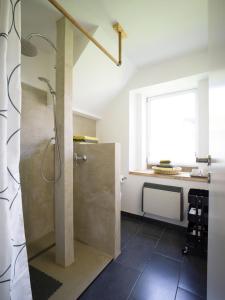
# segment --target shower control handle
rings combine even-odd
[[[87,156],[85,155],[80,156],[76,153],[74,153],[74,160],[77,161],[87,161]]]

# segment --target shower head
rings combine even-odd
[[[49,80],[43,77],[38,77],[39,80],[46,83],[49,89],[50,93],[55,95],[55,92],[50,83]]]
[[[38,33],[30,33],[26,38],[22,38],[21,43],[21,51],[23,55],[30,57],[34,57],[36,56],[38,52],[36,46],[32,44],[30,40],[33,38],[31,37],[39,37],[43,39],[56,51],[57,51],[56,47],[52,41],[46,36]]]
[[[25,38],[22,37],[21,42],[21,53],[26,56],[30,57],[34,57],[37,56],[37,52],[38,53],[37,49],[30,41],[25,39]]]

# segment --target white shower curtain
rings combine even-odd
[[[21,88],[20,65],[21,51],[20,53],[21,44],[20,40],[21,24],[20,0],[0,0],[0,300],[23,300],[32,299],[28,267],[22,207],[20,179],[19,172],[20,146],[20,122],[21,100]]]

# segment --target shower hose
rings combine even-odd
[[[44,152],[42,157],[41,166],[41,175],[43,180],[48,183],[55,183],[60,179],[61,175],[61,171],[62,165],[60,149],[59,144],[58,132],[56,116],[56,109],[55,92],[51,92],[53,103],[53,110],[54,122],[54,126],[55,136],[51,138],[50,138],[45,147]],[[58,166],[57,167],[58,171],[57,175],[55,174],[56,175],[52,178],[47,177],[47,175],[45,175],[44,168],[45,163],[47,158],[47,154],[49,149],[49,147],[52,143],[52,141],[55,141],[55,154],[57,157]]]

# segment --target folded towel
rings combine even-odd
[[[158,163],[157,167],[168,168],[173,168],[174,166],[175,165],[167,164],[161,164],[163,163],[159,164]]]
[[[93,143],[98,143],[98,139],[96,137],[84,136],[73,136],[73,140],[76,142],[80,142]]]
[[[160,164],[170,164],[172,162],[169,160],[160,160]]]

